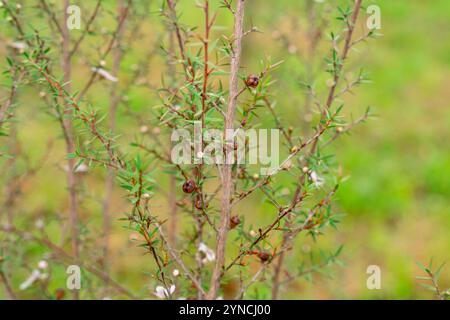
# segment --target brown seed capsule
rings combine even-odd
[[[255,88],[258,86],[260,80],[258,76],[254,75],[249,75],[246,80],[246,85],[250,87]]]
[[[240,218],[238,217],[240,216],[232,216],[230,219],[230,229],[233,229],[237,227],[241,222]]]
[[[61,288],[59,288],[55,290],[55,296],[56,300],[62,300],[64,298],[65,294],[65,290]]]
[[[272,256],[271,254],[265,251],[262,251],[257,254],[257,255],[259,259],[263,262],[266,262],[270,260]]]
[[[183,192],[187,193],[191,193],[195,191],[196,187],[196,185],[194,181],[192,180],[188,180],[183,184],[182,188]]]

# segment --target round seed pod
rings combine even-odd
[[[188,180],[183,184],[182,189],[184,193],[188,193],[189,194],[195,191],[196,187],[196,185],[194,181],[192,180]]]
[[[230,229],[233,229],[237,227],[241,222],[240,218],[238,217],[240,216],[232,216],[230,219]]]
[[[260,262],[265,262],[269,261],[272,257],[273,256],[269,253],[265,251],[262,251],[257,254],[258,258],[262,261]]]
[[[258,86],[260,80],[258,76],[254,75],[249,75],[246,80],[246,85],[250,87],[255,88]]]
[[[59,288],[55,290],[55,296],[56,300],[62,300],[64,298],[65,294],[65,290],[61,288]]]

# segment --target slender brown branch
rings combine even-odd
[[[212,300],[216,298],[220,286],[220,282],[222,275],[222,271],[225,261],[225,250],[227,237],[229,229],[229,221],[231,214],[231,199],[233,187],[232,168],[232,164],[226,164],[223,166],[222,181],[222,188],[223,186],[221,217],[219,232],[217,240],[216,256],[217,256],[211,280],[211,286],[207,298]],[[235,17],[234,38],[235,41],[231,59],[231,69],[229,95],[229,101],[225,121],[225,130],[229,129],[233,129],[234,116],[236,111],[238,90],[238,83],[239,79],[238,75],[241,61],[243,29],[244,20],[245,0],[238,0]],[[232,156],[234,144],[227,143],[225,153],[225,158],[227,162]]]
[[[126,19],[129,13],[132,2],[132,0],[127,0],[126,4],[123,10],[116,27],[111,38],[101,56],[101,60],[104,60],[109,54],[113,48],[113,47],[116,42],[117,38],[121,32]],[[96,78],[97,74],[96,72],[92,72],[90,77],[86,84],[80,92],[77,97],[78,103],[82,99],[89,90],[94,83]]]
[[[52,250],[52,251],[56,258],[60,258],[61,260],[69,262],[77,265],[81,268],[86,270],[114,288],[115,288],[117,292],[122,294],[132,299],[138,299],[135,295],[127,289],[123,287],[106,273],[94,266],[83,261],[78,257],[72,255],[46,238],[34,236],[33,234],[18,229],[11,227],[13,228],[0,228],[0,232],[1,231],[8,233],[12,233],[23,239],[28,239],[32,241],[36,242]]]
[[[40,0],[41,5],[43,9],[49,16],[51,20],[58,30],[58,31],[64,38],[64,31],[57,19],[56,15],[55,14],[49,7],[46,1],[44,0]],[[66,20],[62,22],[64,25],[67,20]],[[67,7],[63,8],[66,10]]]
[[[328,95],[326,102],[325,107],[322,113],[322,118],[326,117],[327,112],[331,107],[335,99],[335,92],[339,83],[341,76],[341,72],[343,68],[345,60],[346,60],[350,49],[352,46],[352,38],[356,24],[357,19],[360,11],[362,0],[355,0],[355,4],[353,9],[353,13],[350,22],[348,23],[344,47],[340,56],[341,64],[340,66],[335,66],[337,69],[334,74],[333,84],[330,89]],[[310,154],[314,153],[317,147],[318,141],[318,137],[313,143],[311,147]]]
[[[170,10],[172,22],[175,29],[175,31],[179,48],[180,53],[182,60],[185,60],[186,58],[184,46],[184,42],[182,38],[181,31],[181,29],[177,21],[177,15],[176,11],[175,6],[176,5],[174,0],[167,0],[167,3]]]
[[[5,289],[8,295],[11,300],[16,300],[17,298],[12,288],[6,275],[4,271],[0,268],[0,278],[3,283],[5,287]]]
[[[192,281],[193,284],[200,293],[204,296],[206,293],[202,287],[198,279],[194,276],[178,254],[173,248],[167,240],[165,235],[160,225],[157,225],[157,226],[160,236],[164,243],[170,256],[171,256],[180,267],[188,278]]]
[[[100,9],[102,0],[97,0],[97,1],[96,5],[92,14],[87,21],[85,29],[81,35],[76,41],[70,53],[71,58],[75,53],[76,53],[80,45],[84,39],[87,34],[89,33],[90,29],[90,28],[96,17]]]
[[[77,190],[77,183],[75,174],[73,169],[76,163],[74,158],[69,158],[67,161],[68,169],[66,174],[69,194],[69,213],[71,229],[71,233],[72,253],[75,258],[79,258],[79,246],[78,213]],[[65,90],[70,94],[71,88],[71,68],[70,45],[70,39],[69,30],[66,23],[68,16],[67,9],[70,5],[70,0],[64,0],[64,20],[62,24],[62,67],[64,75]],[[63,101],[65,108],[64,112],[67,116],[63,122],[63,131],[65,132],[64,136],[66,137],[66,150],[67,154],[72,154],[75,150],[72,119],[71,120],[72,109],[69,104],[67,104]],[[78,290],[73,290],[73,298],[78,300],[79,296]]]
[[[6,100],[0,107],[0,128],[2,127],[8,117],[8,111],[11,107],[13,104],[14,98],[16,97],[17,93],[18,86],[20,82],[23,78],[25,74],[25,70],[18,73],[16,71],[13,77],[11,88],[10,92]]]

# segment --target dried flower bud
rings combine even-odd
[[[61,288],[59,288],[55,290],[55,296],[56,300],[62,300],[64,298],[65,294],[65,290]]]
[[[143,134],[147,133],[149,129],[148,126],[144,125],[140,127],[140,132]]]
[[[288,47],[288,51],[290,54],[294,54],[297,53],[298,49],[297,46],[293,45],[291,45]]]
[[[246,85],[250,87],[255,88],[258,86],[260,80],[258,76],[254,75],[249,75],[246,80]]]
[[[285,161],[282,165],[282,169],[287,171],[291,169],[292,167],[292,163],[289,159],[288,161]]]
[[[192,180],[188,180],[183,184],[182,189],[184,193],[189,193],[189,194],[195,191],[196,187],[196,185],[194,181]]]
[[[328,79],[326,82],[327,87],[331,87],[335,86],[336,83],[335,83],[334,79]]]
[[[272,257],[273,256],[269,253],[265,251],[262,251],[257,254],[257,255],[259,259],[263,262],[265,262],[269,261]]]
[[[230,219],[230,229],[233,229],[237,227],[241,222],[240,218],[238,217],[240,216],[232,216]]]
[[[194,204],[195,208],[199,210],[203,210],[204,207],[207,207],[207,204],[205,203],[204,202],[201,195],[199,194],[198,194],[195,199]]]

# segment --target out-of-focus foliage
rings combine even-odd
[[[446,0],[424,1],[420,0],[366,1],[381,6],[383,37],[366,45],[360,45],[355,65],[363,64],[372,83],[363,87],[350,101],[346,114],[358,116],[368,104],[378,117],[354,129],[351,135],[342,138],[335,152],[343,173],[351,177],[339,189],[335,203],[340,212],[345,213],[338,232],[333,231],[318,239],[321,248],[330,252],[336,249],[336,243],[345,245],[340,257],[346,266],[332,268],[332,280],[317,273],[310,279],[301,278],[283,291],[286,298],[381,299],[431,298],[433,294],[419,286],[415,277],[421,273],[415,261],[427,262],[432,255],[437,262],[450,259],[450,150],[448,141],[450,137],[450,24],[450,2]],[[248,18],[261,30],[245,42],[243,63],[248,70],[260,68],[260,58],[266,51],[273,61],[286,60],[272,75],[276,79],[277,105],[284,108],[278,112],[293,126],[308,126],[310,115],[301,107],[304,103],[304,89],[301,84],[306,70],[302,69],[302,30],[305,25],[303,1],[282,0],[272,1],[249,0]],[[67,209],[64,172],[62,168],[65,157],[62,140],[55,140],[43,168],[26,181],[16,214],[20,226],[32,226],[39,218],[45,221],[47,234],[57,243],[59,223],[68,218],[63,214]],[[127,209],[127,202],[118,188],[114,194],[114,219],[112,241],[111,272],[118,281],[137,291],[149,280],[146,270],[148,262],[119,219]],[[47,108],[37,99],[38,93],[31,90],[20,94],[16,116],[25,128],[17,132],[22,149],[33,163],[40,163],[46,143],[58,130],[58,124],[46,114]],[[82,179],[86,189],[80,214],[93,231],[101,228],[101,204],[97,200],[103,193],[104,171],[97,170]],[[134,55],[127,56],[124,62],[125,68],[139,68],[146,47],[158,47],[158,35],[162,28],[160,19],[156,13],[145,22],[145,32]],[[146,91],[134,90],[128,94],[126,103],[129,109],[140,113],[144,121],[151,116],[148,110],[159,103],[157,98]],[[288,264],[293,268],[309,258],[313,240],[301,236],[297,241],[297,252],[289,257]],[[368,290],[366,286],[366,268],[370,265],[379,265],[382,272],[382,290]],[[201,20],[201,10],[193,10],[193,1],[181,1],[179,7],[184,23],[195,25]],[[36,244],[17,249],[16,257],[38,262],[44,258],[45,248]],[[149,65],[151,85],[158,88],[164,62],[156,53]],[[130,127],[129,141],[138,130],[125,109],[119,109],[118,125],[122,133]],[[63,266],[53,265],[50,292],[65,285],[66,274]],[[264,206],[255,196],[252,202],[241,208],[250,222],[263,212]],[[0,54],[2,67],[6,67],[5,57],[10,34],[3,32],[5,21],[0,21]],[[106,106],[109,91],[99,84],[92,98],[100,109]],[[28,277],[29,270],[22,268],[13,273],[12,285],[16,288]],[[450,286],[450,269],[444,266],[439,277],[444,289]],[[89,71],[80,61],[80,68],[74,68],[74,78],[83,79]],[[218,18],[218,25],[229,25],[233,21],[222,13]],[[271,295],[256,284],[256,297],[267,298]],[[165,199],[155,199],[152,205],[164,211]],[[327,78],[321,74],[316,80],[319,87],[325,87]],[[338,1],[323,0],[321,6],[335,6]],[[94,240],[97,234],[85,232],[82,236]],[[30,8],[29,21],[38,19]],[[156,12],[159,7],[158,0],[150,7]],[[5,297],[4,287],[0,286],[0,299]],[[6,175],[1,174],[0,183],[6,183]],[[113,1],[103,1],[113,10]],[[280,38],[280,33],[288,38],[288,43]],[[159,181],[165,187],[168,181]]]

